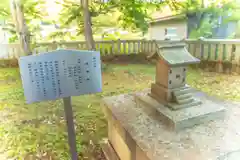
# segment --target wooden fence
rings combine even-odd
[[[100,51],[102,56],[110,55],[129,54],[134,54],[141,53],[143,52],[143,48],[142,48],[144,40],[117,40],[115,41],[96,41],[95,43],[96,49]],[[57,49],[58,48],[77,49],[83,49],[81,50],[87,49],[86,44],[86,43],[82,41],[76,41],[78,42],[73,42],[53,43],[38,43],[36,47],[35,48],[35,52],[38,53],[44,52]]]
[[[188,51],[196,57],[200,59],[205,62],[214,62],[218,64],[231,64],[234,66],[240,66],[240,40],[236,39],[217,39],[195,40],[188,39],[183,41],[187,44]],[[112,55],[131,54],[148,54],[157,51],[158,47],[165,43],[169,43],[169,41],[159,40],[118,40],[114,41],[96,41],[95,45],[96,45],[97,50],[100,50],[102,56]],[[33,48],[34,54],[42,53],[54,50],[59,48],[74,49],[78,49],[82,50],[87,49],[85,41],[74,41],[76,42],[41,43],[37,43]],[[0,58],[10,59],[14,58],[18,58],[22,55],[20,49],[19,44],[0,44]],[[172,43],[180,41],[172,41]]]

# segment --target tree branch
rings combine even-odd
[[[97,11],[91,11],[91,15],[92,17],[96,17],[102,14],[106,14],[113,9],[114,9],[120,6],[120,4],[116,4],[111,6],[110,6],[106,8],[102,8],[101,10],[101,8]]]

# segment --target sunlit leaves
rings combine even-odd
[[[6,18],[10,17],[10,13],[8,9],[3,7],[1,8],[0,9],[0,18]]]
[[[89,5],[90,14],[92,19],[92,25],[93,31],[100,27],[121,27],[134,30],[139,29],[144,32],[146,32],[148,27],[148,20],[150,19],[149,15],[148,10],[154,10],[159,7],[163,4],[155,1],[151,1],[147,2],[136,0],[110,0],[104,3],[91,1]],[[69,26],[74,24],[78,26],[79,29],[83,27],[83,21],[82,8],[81,4],[77,1],[73,0],[72,1],[68,0],[63,0],[63,3],[57,2],[63,6],[63,9],[61,13],[61,21],[64,25]],[[109,17],[113,17],[110,20]]]
[[[47,16],[46,10],[45,12],[44,9],[44,4],[45,4],[44,0],[32,1],[34,0],[23,0],[23,3],[22,1],[24,8],[24,10],[25,18],[30,19],[41,19],[45,16]]]
[[[39,1],[31,0],[19,0],[20,4],[23,10],[25,20],[30,32],[35,34],[31,34],[31,35],[35,35],[40,31],[39,24],[37,23],[33,23],[44,18],[47,14],[44,8],[45,1],[43,0],[37,0]],[[0,17],[2,17],[6,22],[5,26],[3,27],[5,31],[7,31],[9,32],[11,36],[9,40],[9,42],[16,42],[14,41],[18,40],[18,36],[16,26],[17,25],[13,23],[13,19],[11,14],[10,11],[9,6],[10,2],[8,2],[8,5],[6,2],[5,6],[0,6]]]
[[[234,0],[228,1],[230,0],[220,0],[210,1],[198,0],[174,1],[175,3],[174,8],[172,2],[169,0],[169,4],[171,8],[179,13],[186,14],[188,18],[193,17],[194,17],[196,25],[194,27],[190,36],[192,38],[197,38],[202,36],[205,37],[211,37],[213,33],[212,29],[216,27],[219,23],[219,19],[221,16],[224,17],[224,23],[226,23],[230,20],[232,20],[230,13],[233,15],[237,10],[239,8],[239,4]],[[233,19],[237,20],[236,17]]]
[[[60,16],[60,20],[63,24],[64,25],[71,25],[72,23],[75,24],[80,22],[81,21],[82,21],[83,12],[82,11],[81,6],[73,1],[65,0],[64,0],[60,3],[61,2],[56,2],[61,5],[62,5],[63,8],[61,12],[60,11],[61,18]]]

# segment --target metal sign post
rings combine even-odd
[[[38,102],[48,100],[55,100],[63,97],[65,116],[67,124],[68,139],[72,160],[77,160],[78,156],[76,146],[76,138],[74,126],[72,106],[71,105],[71,96],[75,96],[100,92],[102,91],[101,67],[100,58],[100,52],[94,51],[61,50],[58,50],[50,52],[44,54],[21,57],[19,60],[19,65],[21,77],[24,90],[24,94],[27,102],[28,103]]]
[[[66,124],[67,122],[68,137],[68,141],[70,149],[72,160],[76,160],[79,158],[77,158],[78,156],[76,146],[76,136],[74,126],[73,114],[72,110],[71,101],[71,97],[65,97],[67,98],[63,98],[65,114]]]

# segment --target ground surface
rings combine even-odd
[[[63,108],[61,100],[48,102],[44,102],[26,105],[24,101],[24,97],[19,74],[18,69],[13,69],[5,68],[0,70],[0,140],[1,144],[0,149],[0,159],[3,160],[8,156],[16,157],[14,159],[28,159],[32,156],[38,157],[42,160],[49,160],[52,158],[64,160],[68,159],[68,152],[67,137],[65,125]],[[76,122],[75,120],[79,155],[80,159],[89,159],[90,156],[99,157],[96,159],[102,159],[99,153],[98,145],[91,144],[97,144],[102,137],[106,136],[106,122],[100,106],[101,98],[105,96],[110,96],[140,90],[149,87],[154,79],[155,71],[153,65],[108,65],[107,69],[103,74],[103,92],[95,95],[90,95],[78,97],[73,97],[73,106]],[[188,76],[188,83],[194,87],[215,96],[233,101],[240,101],[240,76],[229,75],[210,73],[190,69]]]

